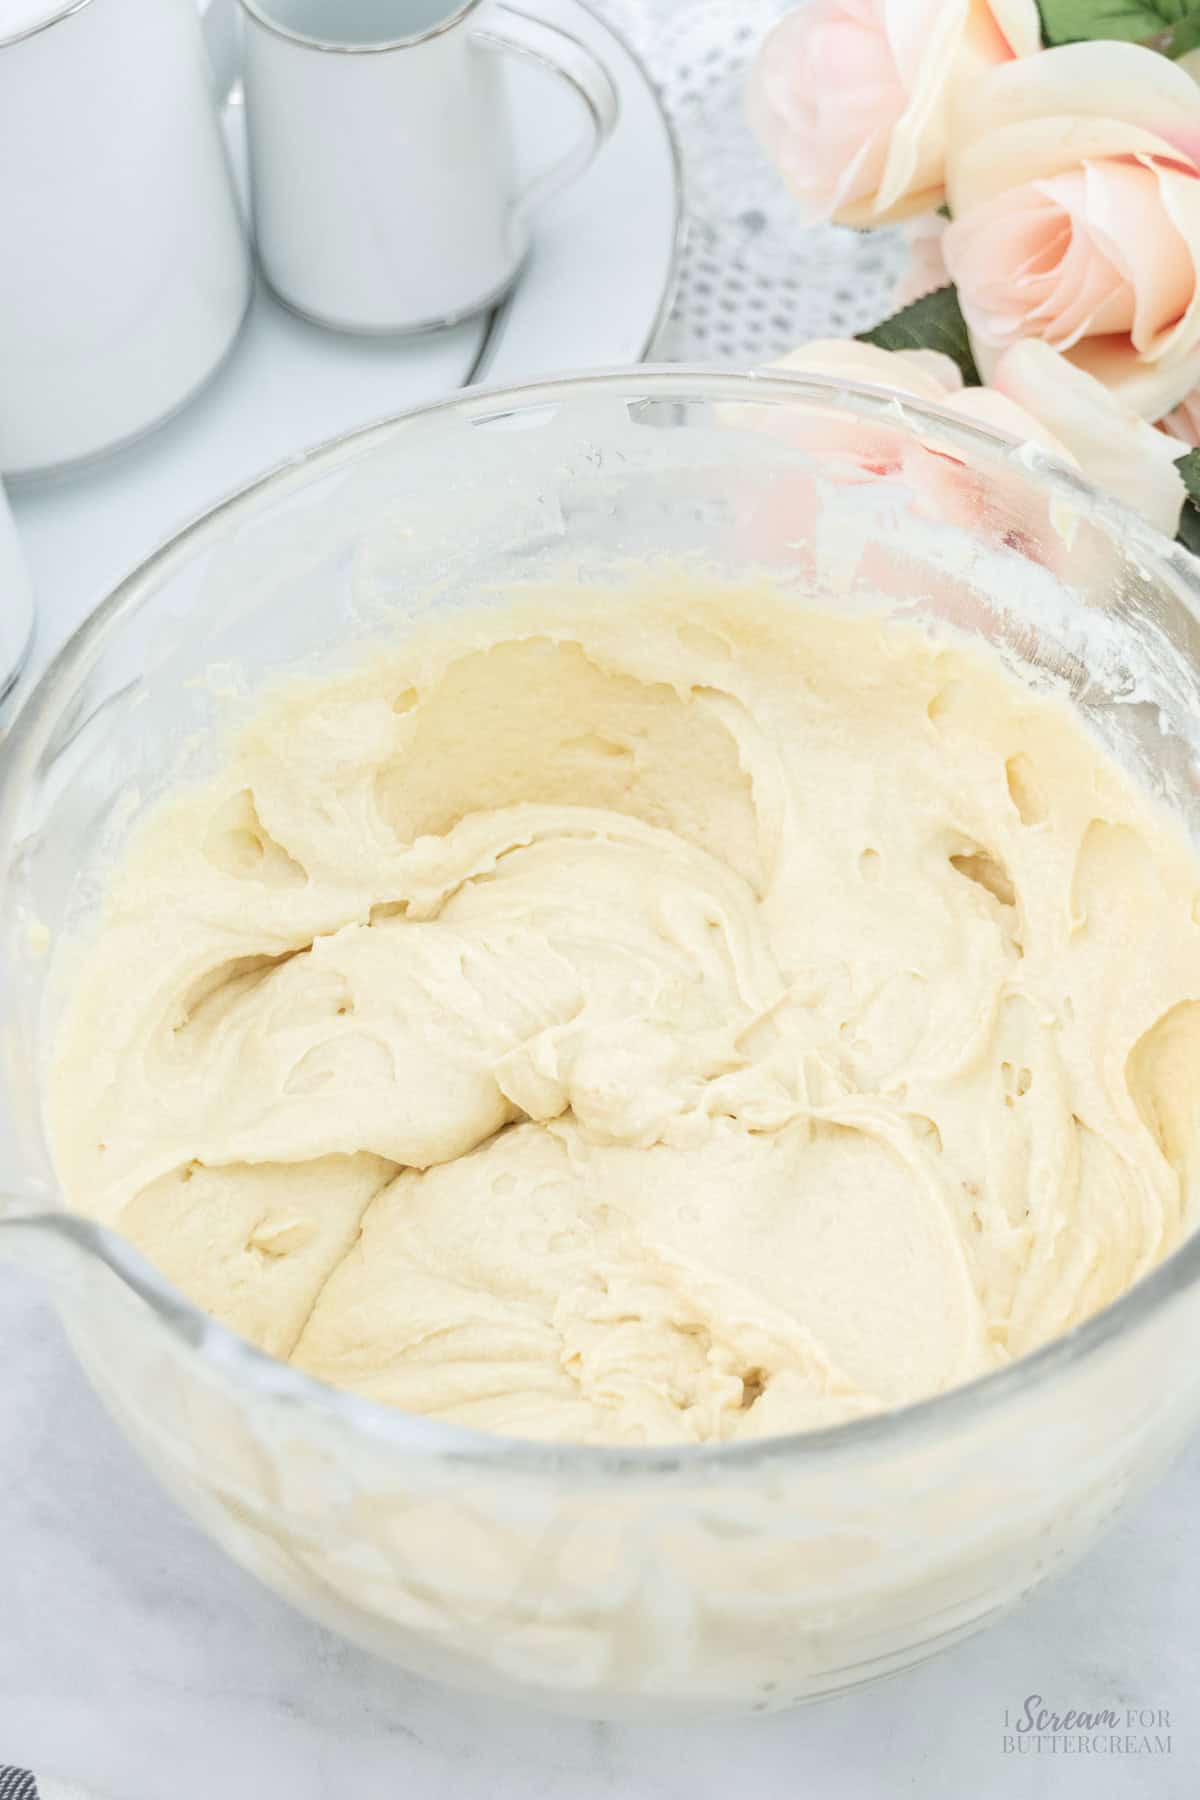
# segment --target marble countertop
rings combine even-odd
[[[226,1560],[168,1501],[107,1418],[75,1364],[49,1302],[32,1279],[6,1273],[0,1333],[0,1757],[93,1785],[125,1800],[547,1800],[860,1800],[947,1800],[1086,1795],[1088,1800],[1193,1800],[1200,1771],[1200,1442],[1081,1565],[998,1625],[931,1663],[857,1694],[772,1719],[653,1728],[561,1719],[421,1684],[311,1625]],[[1004,1711],[1019,1712],[1028,1693],[1042,1693],[1048,1706],[1169,1711],[1171,1752],[1150,1757],[1005,1754]]]

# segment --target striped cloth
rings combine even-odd
[[[35,1775],[29,1771],[6,1765],[0,1765],[0,1800],[100,1800],[100,1797],[72,1783],[67,1783],[51,1777]]]

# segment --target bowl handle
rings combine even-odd
[[[13,1262],[54,1282],[73,1281],[95,1254],[94,1234],[96,1229],[91,1219],[74,1219],[29,1206],[8,1193],[0,1193],[0,1262]]]
[[[99,1260],[112,1265],[113,1259],[108,1242],[114,1235],[95,1222],[78,1216],[48,1211],[42,1206],[0,1191],[0,1262],[10,1260],[57,1285],[76,1286],[81,1276]]]
[[[46,1279],[60,1297],[78,1295],[86,1279],[90,1284],[101,1268],[161,1316],[172,1320],[183,1337],[194,1344],[201,1342],[211,1322],[178,1291],[125,1236],[101,1223],[77,1214],[47,1209],[46,1203],[0,1191],[0,1263],[7,1259]]]

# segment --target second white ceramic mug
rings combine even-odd
[[[419,331],[454,322],[492,304],[512,284],[528,247],[531,216],[537,205],[581,173],[616,123],[617,99],[611,80],[592,54],[569,33],[489,0],[247,0],[241,0],[246,19],[245,80],[254,213],[259,256],[267,281],[289,306],[320,323],[358,332]],[[498,51],[529,57],[570,84],[587,107],[588,129],[580,145],[522,194],[518,190]]]

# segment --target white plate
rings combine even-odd
[[[496,313],[420,339],[361,338],[324,331],[290,314],[259,285],[245,329],[220,373],[176,418],[136,444],[74,472],[10,486],[10,501],[32,571],[38,606],[37,638],[21,690],[93,606],[141,559],[188,520],[276,463],[340,432],[430,400],[473,380],[510,381],[572,368],[636,362],[645,354],[666,309],[675,268],[681,212],[678,164],[669,128],[647,75],[628,48],[578,0],[538,0],[538,13],[580,37],[603,59],[617,86],[621,113],[613,135],[583,178],[544,209],[528,264],[513,295]],[[513,60],[509,73],[522,169],[530,174],[558,156],[581,126],[572,97],[551,78]],[[244,163],[240,108],[228,109],[235,163]]]

